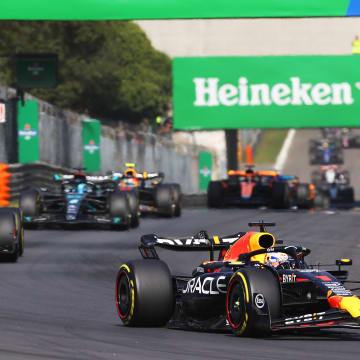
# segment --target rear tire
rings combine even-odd
[[[321,209],[326,210],[330,208],[331,204],[330,198],[327,194],[323,193],[317,193],[314,199],[314,207],[318,209]]]
[[[157,185],[154,191],[155,206],[156,206],[158,210],[158,214],[161,215],[168,217],[173,217],[175,214],[175,210],[176,208],[174,191],[173,186],[169,184],[161,184]]]
[[[146,326],[164,326],[170,319],[173,313],[174,309],[175,300],[172,279],[169,268],[163,261],[157,260],[135,260],[122,265],[119,270],[116,281],[115,293],[116,307],[120,318],[125,325],[137,327]]]
[[[29,217],[35,217],[39,216],[40,212],[40,193],[36,190],[31,190],[25,191],[20,194],[20,196],[19,205],[23,212],[24,216]]]
[[[234,273],[229,282],[226,300],[226,311],[229,324],[233,332],[237,336],[262,336],[271,334],[271,321],[281,317],[281,292],[279,280],[273,272],[267,269],[253,268],[247,268]],[[263,311],[265,315],[258,315],[257,311]]]
[[[209,208],[219,208],[224,206],[224,194],[223,187],[221,181],[210,181],[208,185],[207,194],[207,203]]]
[[[128,198],[124,192],[113,192],[115,193],[110,193],[109,198],[109,214],[111,218],[120,218],[121,222],[121,226],[125,227],[127,229],[130,225],[131,217]],[[117,227],[119,225],[115,224],[113,224]]]
[[[182,192],[181,187],[179,184],[173,183],[175,184],[171,184],[173,188],[175,205],[175,211],[174,213],[175,217],[180,217],[182,212]]]
[[[309,184],[301,184],[301,183],[297,185],[296,190],[297,206],[301,208],[310,208],[311,204],[310,193]]]
[[[127,191],[126,194],[128,198],[129,206],[131,217],[131,228],[135,228],[139,226],[139,196],[138,191],[135,189],[131,191]]]
[[[290,190],[288,184],[285,182],[274,182],[272,188],[272,195],[271,204],[273,208],[289,208],[291,204],[290,194]]]
[[[351,187],[350,187],[346,189],[344,198],[347,203],[353,203],[355,201],[354,194],[354,189]]]

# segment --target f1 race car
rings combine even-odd
[[[323,128],[322,131],[323,137],[326,138],[333,139],[339,141],[339,142],[343,148],[359,148],[360,146],[360,136],[356,134],[354,134],[350,128]]]
[[[115,294],[117,311],[120,318],[126,326],[163,326],[167,324],[168,328],[202,330],[232,330],[237,336],[260,336],[284,330],[297,329],[344,327],[360,329],[360,299],[343,284],[352,282],[347,280],[348,272],[343,270],[342,266],[352,264],[350,259],[337,260],[335,265],[339,268],[327,271],[321,270],[322,265],[309,266],[304,259],[311,251],[303,246],[285,246],[275,239],[274,235],[265,231],[265,226],[273,226],[275,223],[249,223],[250,227],[259,226],[260,232],[255,231],[243,232],[224,237],[210,236],[204,231],[187,238],[170,238],[152,234],[142,236],[139,249],[144,260],[130,261],[120,266],[116,279]],[[210,251],[210,259],[194,269],[192,277],[172,276],[166,263],[160,260],[156,251],[156,247],[179,251]],[[214,260],[214,251],[219,251],[218,259]]]
[[[350,176],[348,171],[342,169],[337,165],[331,165],[327,166],[322,166],[317,170],[312,171],[312,182],[317,186],[315,187],[324,194],[329,197],[330,201],[334,203],[354,203],[354,188],[350,186]]]
[[[310,140],[309,150],[310,162],[311,165],[320,164],[320,165],[337,164],[343,164],[344,160],[342,147],[338,141],[325,139],[323,140]]]
[[[39,224],[58,224],[62,225],[87,224],[110,225],[114,228],[127,228],[132,225],[132,216],[128,198],[125,193],[114,191],[113,182],[106,177],[96,176],[88,176],[80,171],[74,174],[64,175],[54,174],[54,179],[58,186],[53,191],[47,188],[33,189],[22,192],[20,196],[20,206],[24,214],[24,222],[27,227],[35,227]]]
[[[9,207],[2,207],[0,210],[0,259],[6,259],[12,262],[16,262],[19,256],[22,256],[24,251],[24,238],[23,217],[22,212],[19,208]]]
[[[175,183],[168,184],[163,183],[164,175],[162,172],[144,172],[140,173],[135,170],[135,164],[131,163],[127,163],[124,173],[112,173],[112,179],[118,182],[117,191],[132,193],[132,197],[138,205],[138,209],[140,213],[151,213],[170,217],[174,216],[178,217],[181,216],[182,206],[182,193],[180,185]]]
[[[228,170],[228,178],[220,181],[210,181],[207,192],[208,206],[213,208],[234,205],[243,205],[248,206],[252,205],[259,206],[265,205],[275,208],[288,208],[295,206],[302,208],[314,208],[315,188],[312,184],[301,183],[296,176],[288,175],[281,176],[277,171],[254,171],[252,166],[248,166],[246,170]]]

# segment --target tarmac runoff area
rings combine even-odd
[[[25,253],[18,263],[0,263],[1,292],[0,301],[0,358],[8,360],[40,360],[162,359],[255,359],[268,360],[281,358],[294,360],[308,358],[319,360],[357,359],[359,349],[360,331],[350,330],[329,330],[319,333],[289,334],[277,335],[270,338],[236,338],[232,334],[216,333],[203,333],[162,328],[128,328],[123,326],[116,312],[114,297],[114,282],[120,263],[140,257],[137,247],[141,235],[147,233],[173,236],[192,235],[204,228],[212,235],[223,235],[248,230],[247,222],[262,220],[276,222],[275,236],[289,244],[299,244],[313,249],[308,262],[332,263],[337,258],[352,257],[354,264],[350,269],[350,279],[360,280],[360,253],[358,227],[360,212],[355,210],[330,212],[251,210],[238,208],[213,210],[200,207],[184,209],[182,218],[167,219],[143,218],[139,228],[130,231],[64,230],[25,230]],[[194,267],[207,258],[208,254],[171,252],[163,250],[160,255],[169,265],[173,274],[190,274]]]

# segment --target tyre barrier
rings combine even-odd
[[[11,193],[11,188],[9,187],[11,175],[9,171],[8,172],[9,166],[9,165],[1,163],[0,164],[0,207],[5,207],[10,205],[10,201],[9,200],[11,196],[10,191]]]

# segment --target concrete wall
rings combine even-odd
[[[159,135],[153,133],[151,127],[139,129],[126,123],[119,122],[117,127],[113,127],[102,125],[101,132],[101,159],[102,165],[101,172],[105,173],[112,170],[122,171],[126,162],[134,162],[138,171],[161,171],[165,173],[165,181],[180,183],[185,194],[198,193],[198,152],[203,151],[209,151],[206,148],[189,144],[185,146],[176,145],[173,140],[172,132]],[[77,168],[82,167],[83,152],[82,147],[82,122],[87,117],[76,113],[59,109],[43,101],[39,101],[39,137],[40,161],[53,165],[69,168]],[[0,123],[0,161],[8,163],[7,144],[3,127]],[[0,87],[0,94],[7,98],[13,97],[14,93],[4,87]],[[25,99],[35,99],[29,95],[26,95]]]

